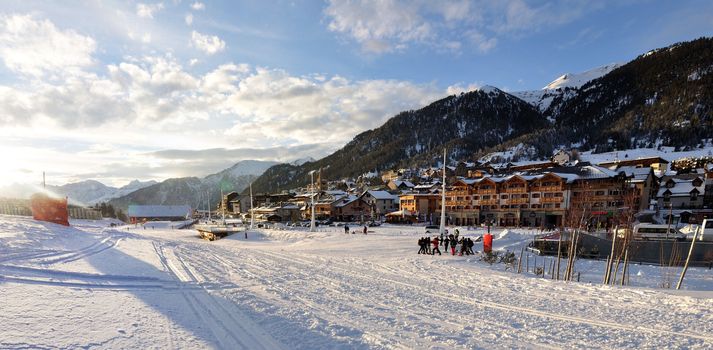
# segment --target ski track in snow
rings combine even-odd
[[[699,298],[651,289],[555,281],[494,269],[472,257],[415,255],[414,243],[419,233],[408,234],[418,228],[375,228],[377,234],[366,236],[324,232],[314,233],[259,231],[251,233],[252,241],[233,236],[213,243],[200,240],[188,230],[156,230],[122,231],[89,224],[69,229],[3,216],[0,224],[0,295],[11,308],[11,314],[0,315],[0,348],[143,348],[302,349],[327,348],[363,349],[478,348],[713,348],[713,299],[710,292]],[[20,315],[25,313],[46,319],[40,323],[27,323]],[[76,303],[82,317],[62,311]],[[107,319],[100,309],[113,309]],[[120,305],[102,300],[123,300]],[[34,298],[26,307],[27,294]],[[102,332],[92,331],[97,322]]]

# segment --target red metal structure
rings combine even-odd
[[[68,217],[67,198],[61,199],[52,198],[44,194],[38,193],[31,196],[31,209],[35,220],[51,222],[54,223],[69,226]]]

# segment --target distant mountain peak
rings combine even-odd
[[[623,65],[619,63],[613,63],[598,67],[579,73],[567,73],[559,77],[542,88],[544,90],[552,90],[566,88],[578,88],[590,81],[596,79],[605,75],[617,68]]]

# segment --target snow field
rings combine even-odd
[[[81,222],[69,228],[8,216],[0,217],[0,298],[7,307],[0,315],[0,348],[36,347],[280,349],[353,348],[413,349],[418,348],[708,348],[713,347],[713,282],[709,269],[690,268],[683,293],[654,288],[659,282],[654,266],[632,266],[631,282],[635,287],[600,286],[603,261],[578,261],[583,281],[590,277],[594,283],[566,283],[505,270],[504,264],[487,265],[475,256],[417,256],[417,239],[425,234],[423,227],[389,226],[369,228],[369,234],[344,234],[342,227],[322,228],[316,233],[291,230],[251,230],[247,242],[241,233],[215,242],[202,241],[193,230],[104,228],[101,223]],[[508,249],[517,253],[536,231],[493,231],[495,249]],[[461,227],[461,235],[476,237],[483,233],[482,229],[469,231]],[[475,251],[483,248],[476,242]]]

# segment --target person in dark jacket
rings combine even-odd
[[[348,225],[345,224],[344,227],[345,234],[348,234],[349,233],[349,229]]]
[[[425,254],[425,248],[424,241],[425,241],[423,237],[421,237],[418,241],[419,249],[418,254],[422,254],[421,253]]]
[[[474,255],[473,249],[474,243],[472,239],[470,238],[468,238],[467,241],[467,246],[468,250],[467,251],[470,255]]]
[[[441,254],[439,247],[439,240],[437,236],[434,236],[433,240],[431,242],[433,246],[431,255],[435,255],[436,251],[440,256]]]
[[[467,237],[463,237],[461,240],[462,244],[461,249],[461,255],[470,255],[470,253],[468,249],[468,239]]]
[[[457,241],[453,235],[449,235],[451,250],[452,255],[453,255],[454,257],[456,248],[457,242]]]
[[[449,239],[447,235],[444,239],[444,250],[447,254],[449,245],[450,240]]]
[[[368,229],[366,225],[365,225],[363,229],[363,234],[366,235],[367,235],[367,233]]]

